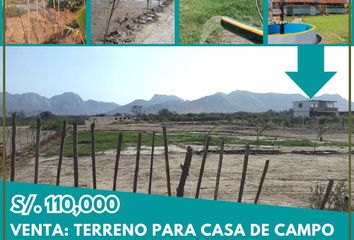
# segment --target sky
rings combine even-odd
[[[136,99],[149,99],[155,94],[175,95],[186,100],[192,100],[218,92],[229,93],[235,90],[246,90],[254,92],[299,93],[305,95],[284,72],[297,70],[297,52],[296,47],[155,47],[48,47],[7,47],[7,91],[13,94],[18,93],[34,92],[46,97],[50,97],[67,92],[73,92],[78,94],[85,100],[91,99],[122,104],[126,104]],[[348,49],[344,47],[326,47],[325,54],[325,71],[338,71],[335,76],[317,95],[328,93],[341,95],[348,100],[348,66],[347,56]]]

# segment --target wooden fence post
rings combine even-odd
[[[166,174],[166,178],[167,186],[168,196],[171,196],[171,192],[170,175],[169,161],[168,154],[168,144],[166,128],[164,125],[163,130],[164,148],[165,162]]]
[[[94,121],[91,125],[91,150],[92,168],[92,173],[93,189],[95,189],[97,188],[96,175],[96,164],[95,153],[96,147],[95,130],[95,125]]]
[[[149,183],[148,189],[148,193],[151,194],[152,184],[153,167],[154,158],[154,154],[155,140],[155,131],[153,131],[152,136],[152,144],[151,153],[150,166]]]
[[[64,120],[63,122],[61,136],[60,146],[59,153],[59,158],[58,163],[57,174],[56,185],[59,186],[60,184],[60,179],[62,163],[63,156],[64,144],[65,139],[66,135],[66,121]]]
[[[73,159],[74,177],[74,187],[78,187],[79,183],[78,163],[78,137],[77,126],[77,122],[74,122],[73,129]]]
[[[345,196],[343,202],[343,212],[350,212],[351,210],[349,206],[349,197],[347,196]]]
[[[136,193],[137,191],[138,174],[139,172],[140,156],[141,141],[142,135],[140,132],[138,135],[137,147],[136,160],[135,170],[134,179],[133,192]]]
[[[238,198],[238,202],[241,202],[242,200],[243,193],[244,189],[244,185],[245,185],[247,169],[248,165],[249,153],[249,145],[247,144],[245,148],[245,152],[244,159],[242,175],[241,180],[239,192]]]
[[[12,127],[11,144],[11,170],[10,181],[12,181],[12,183],[15,179],[15,169],[16,151],[16,113],[15,111],[12,115]]]
[[[177,188],[177,197],[183,197],[184,195],[184,188],[187,178],[189,174],[189,170],[191,163],[193,153],[193,149],[189,146],[188,146],[186,155],[185,160],[183,165],[181,165],[182,171],[178,187]]]
[[[334,183],[334,180],[330,179],[332,180],[329,180],[329,181],[325,194],[320,206],[320,210],[323,210],[325,207],[326,203],[327,203],[330,196],[331,191]]]
[[[268,170],[270,160],[267,160],[265,163],[264,169],[262,174],[258,189],[254,203],[257,204],[262,190],[264,181]]]
[[[29,144],[29,139],[28,141],[29,136],[29,132],[27,130],[26,133],[26,147],[28,150]]]
[[[119,132],[117,145],[116,158],[114,170],[113,188],[113,191],[116,191],[117,183],[118,172],[120,157],[122,145],[122,141],[123,137],[122,133],[120,133]]]
[[[208,136],[205,142],[205,145],[203,150],[203,154],[201,166],[199,174],[199,176],[198,180],[196,193],[195,198],[199,198],[200,191],[203,175],[205,167],[206,161],[207,156],[210,143],[212,137]]]
[[[41,125],[41,121],[38,117],[37,119],[36,130],[36,138],[35,155],[35,168],[34,179],[34,183],[37,184],[38,182],[39,163],[40,147],[40,135]]]
[[[224,140],[222,139],[220,146],[220,151],[218,167],[217,171],[216,182],[214,194],[214,200],[217,200],[218,197],[219,185],[221,174],[223,160],[224,148]]]

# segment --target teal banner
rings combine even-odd
[[[134,239],[167,238],[208,239],[212,238],[255,239],[348,239],[348,213],[325,211],[229,202],[181,198],[86,189],[6,182],[6,231],[8,240],[15,239],[111,239],[119,238]]]

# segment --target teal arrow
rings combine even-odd
[[[337,72],[324,72],[324,46],[320,45],[299,45],[298,48],[298,72],[286,72],[289,77],[304,91],[309,98],[313,98],[316,94]]]

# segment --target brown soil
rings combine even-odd
[[[227,30],[222,30],[221,34],[220,35],[220,43],[225,44],[254,44],[253,42],[236,34],[231,32]]]
[[[318,147],[318,150],[325,150],[329,153],[311,154],[311,148],[300,148],[282,147],[277,149],[282,154],[270,154],[266,151],[267,147],[262,147],[262,154],[252,152],[249,158],[249,163],[243,201],[252,203],[255,197],[264,165],[266,160],[270,160],[269,169],[259,203],[282,206],[309,207],[308,201],[310,189],[318,183],[327,184],[329,179],[334,179],[335,183],[339,181],[346,180],[348,163],[347,150],[337,148],[331,149]],[[225,149],[219,192],[219,200],[237,201],[243,161],[242,147],[228,144]],[[115,164],[115,149],[98,153],[96,158],[98,189],[112,189],[114,162]],[[136,148],[132,147],[122,152],[118,175],[118,190],[132,192],[136,153]],[[208,155],[202,185],[200,198],[209,199],[213,198],[217,168],[219,156],[217,147],[213,146]],[[162,147],[155,147],[155,155],[152,194],[167,195],[166,178],[164,156]],[[172,191],[174,195],[181,173],[181,169],[186,153],[186,146],[178,146],[170,144],[169,151]],[[46,156],[44,146],[40,160],[39,182],[46,184],[55,184],[58,159],[57,156]],[[185,197],[194,197],[201,162],[202,154],[196,154],[203,148],[199,146],[192,146],[195,151],[185,189]],[[138,192],[147,193],[149,175],[150,153],[150,146],[142,146],[138,184]],[[27,153],[26,157],[22,156],[18,158],[16,169],[16,180],[23,182],[33,182],[33,176],[34,156]],[[91,157],[79,157],[79,182],[81,187],[92,187]],[[160,124],[122,124],[124,125],[97,126],[97,130],[118,129],[124,130],[161,131]],[[61,179],[61,185],[73,186],[73,158],[64,157]],[[211,129],[212,125],[195,125],[190,124],[170,124],[167,131],[204,131],[207,127]],[[302,129],[294,130],[287,129],[270,131],[266,134],[282,134],[286,136],[298,135],[304,138],[314,136],[311,129]],[[344,140],[347,136],[345,131],[328,134],[327,137]],[[251,132],[253,129],[238,129],[234,126],[225,125],[225,129],[231,132]],[[296,154],[291,151],[300,150]],[[85,130],[82,126],[79,130]]]
[[[270,159],[270,165],[260,200],[260,204],[303,207],[308,207],[309,190],[318,183],[327,184],[329,178],[337,181],[346,179],[347,171],[347,155],[324,156],[310,155],[306,156],[302,155],[284,154],[286,155],[251,155],[250,157],[243,201],[248,202],[253,202],[255,197],[262,171],[266,160]],[[243,161],[243,155],[224,155],[224,159],[220,183],[219,200],[233,201],[237,200]],[[128,149],[122,154],[118,175],[118,190],[132,192],[135,163],[135,149]],[[109,151],[96,157],[98,189],[112,189],[113,173],[115,158],[115,151]],[[211,153],[207,159],[202,185],[200,198],[211,199],[213,196],[219,155]],[[157,147],[155,157],[152,190],[154,194],[167,195],[165,167],[162,147]],[[170,158],[171,180],[173,195],[178,184],[181,171],[180,164],[184,164],[185,150],[171,145]],[[40,161],[40,183],[55,184],[58,157],[47,157],[43,156]],[[149,147],[142,147],[138,185],[138,192],[146,193],[148,188],[150,153]],[[194,197],[201,161],[201,155],[194,155],[185,190],[185,197]],[[91,162],[91,157],[79,157],[79,181],[81,187],[92,187]],[[19,162],[16,172],[16,181],[33,182],[33,171],[29,170],[34,166],[33,158],[29,163],[22,166]],[[61,180],[61,184],[67,186],[73,186],[73,167],[71,158],[64,158]]]
[[[79,34],[74,34],[74,32],[70,31],[68,27],[78,30],[78,26],[75,23],[75,13],[66,10],[59,13],[51,9],[47,9],[44,17],[42,8],[39,12],[38,23],[37,20],[37,16],[35,10],[30,12],[29,20],[27,13],[19,17],[8,17],[7,22],[6,41],[10,44],[26,44],[30,43],[34,44],[43,43],[75,43],[79,44],[83,42],[82,36],[81,38]]]

